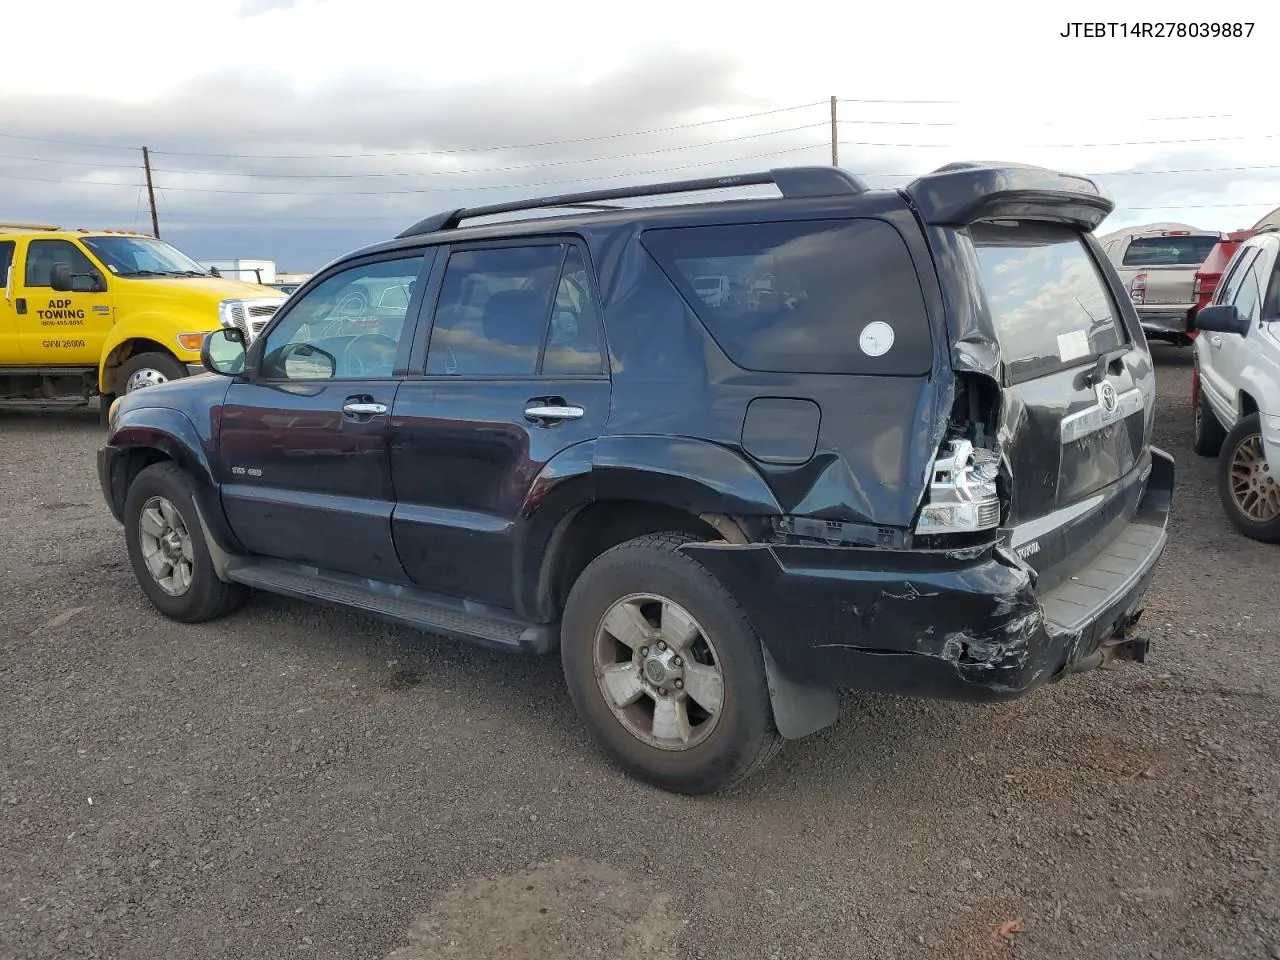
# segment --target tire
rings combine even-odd
[[[641,537],[609,549],[586,567],[569,592],[561,630],[561,658],[570,697],[595,744],[634,777],[670,792],[704,794],[731,788],[762,769],[783,743],[774,724],[760,640],[739,605],[707,569],[677,549],[694,537],[669,533]],[[605,629],[606,617],[629,628],[635,622],[623,614],[636,612],[648,618],[647,633]],[[612,665],[619,672],[622,696],[605,697],[605,667]],[[659,641],[681,634],[680,625],[696,628],[682,631],[696,640],[658,652]],[[711,712],[700,705],[715,702],[716,682],[708,682],[708,669],[720,677],[719,707]],[[668,672],[660,681],[645,673],[654,659]],[[664,723],[662,737],[653,722],[660,709],[674,727]],[[646,689],[631,703],[617,704],[638,686]],[[613,639],[629,632],[632,645]],[[656,630],[655,621],[669,629]]]
[[[1218,483],[1220,500],[1230,522],[1243,535],[1257,541],[1268,543],[1280,542],[1280,485],[1266,461],[1261,439],[1259,414],[1253,413],[1241,419],[1226,436],[1218,460]]]
[[[128,393],[136,389],[186,377],[188,373],[186,366],[170,355],[158,352],[148,352],[135,355],[127,359],[118,370],[116,379],[117,393]]]
[[[128,556],[136,578],[143,593],[159,612],[178,622],[196,623],[215,619],[232,611],[244,601],[247,592],[241,585],[225,583],[216,577],[207,544],[197,518],[192,482],[188,474],[171,461],[151,465],[139,473],[128,489],[123,516]],[[178,535],[168,541],[169,550],[182,545],[180,561],[167,564],[173,572],[167,589],[148,567],[147,554],[158,548],[164,553],[165,548],[153,534],[157,517]],[[190,571],[186,578],[178,573],[179,565]],[[144,528],[144,512],[151,515]]]
[[[1193,451],[1199,455],[1207,457],[1213,457],[1218,455],[1226,438],[1227,433],[1209,405],[1203,390],[1197,383],[1193,414]]]

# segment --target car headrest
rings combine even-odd
[[[537,346],[541,341],[544,331],[547,298],[544,292],[536,290],[507,290],[493,294],[485,303],[481,323],[484,334],[488,339],[507,344],[522,346]]]

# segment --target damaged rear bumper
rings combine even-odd
[[[1008,700],[1101,659],[1103,645],[1133,624],[1165,544],[1174,473],[1173,458],[1153,447],[1151,472],[1136,511],[1073,577],[1038,595],[1034,571],[1011,551],[996,545],[979,553],[881,550],[802,545],[691,543],[682,548],[716,575],[746,612],[779,669],[797,683],[948,699]]]

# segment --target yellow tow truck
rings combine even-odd
[[[48,405],[52,403],[88,403],[98,395],[103,416],[116,395],[203,371],[199,357],[204,334],[221,326],[237,326],[252,341],[287,297],[282,292],[261,285],[218,277],[171,245],[146,234],[119,230],[67,230],[49,225],[0,223],[0,276],[6,285],[0,307],[0,405]]]

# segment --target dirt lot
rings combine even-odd
[[[0,947],[2,958],[520,958],[1276,958],[1280,957],[1280,550],[1246,541],[1230,530],[1214,497],[1211,464],[1189,451],[1189,351],[1156,348],[1161,394],[1157,441],[1179,459],[1174,528],[1144,619],[1155,629],[1150,661],[1072,678],[1017,704],[985,707],[851,696],[840,725],[787,749],[765,776],[730,797],[680,800],[633,783],[599,759],[576,722],[554,662],[517,661],[300,603],[264,597],[221,623],[182,628],[161,620],[143,601],[125,561],[122,535],[100,499],[92,458],[101,436],[93,415],[0,415]]]

